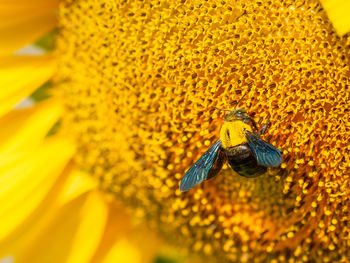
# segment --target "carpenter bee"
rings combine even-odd
[[[226,159],[235,172],[244,177],[253,178],[263,174],[267,171],[267,167],[275,167],[280,165],[282,161],[281,151],[275,147],[261,139],[260,135],[265,133],[269,125],[269,121],[265,124],[259,132],[258,131],[255,121],[247,114],[246,110],[239,108],[232,110],[224,110],[229,112],[225,117],[223,126],[221,128],[220,137],[200,158],[185,174],[180,185],[180,190],[183,192],[188,191],[200,183],[213,177],[220,171]],[[255,133],[250,125],[254,127]]]

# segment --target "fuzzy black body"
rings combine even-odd
[[[267,171],[267,168],[258,164],[256,157],[248,143],[245,143],[231,147],[225,149],[227,159],[232,169],[240,175],[246,177],[253,178],[259,176],[263,174]]]

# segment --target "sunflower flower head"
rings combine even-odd
[[[80,1],[62,2],[59,11],[60,30],[57,40],[56,55],[60,62],[55,78],[65,96],[66,109],[62,123],[63,131],[76,140],[78,145],[77,163],[98,178],[102,189],[133,207],[137,215],[147,219],[171,240],[221,262],[226,259],[236,262],[265,262],[268,258],[276,262],[307,262],[311,260],[326,262],[349,259],[349,227],[350,121],[348,105],[349,97],[349,61],[350,41],[348,35],[338,36],[318,1],[171,1]],[[264,138],[283,150],[284,159],[280,168],[271,169],[269,173],[255,179],[242,178],[226,167],[216,178],[184,194],[178,190],[179,182],[185,172],[218,137],[224,114],[210,107],[231,108],[246,93],[240,105],[261,125],[269,119],[272,124]]]

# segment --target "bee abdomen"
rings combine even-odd
[[[229,163],[234,171],[235,171],[242,176],[249,177],[256,177],[263,174],[267,171],[267,168],[258,164],[255,156],[248,143],[244,143],[233,147],[226,148],[226,155]]]

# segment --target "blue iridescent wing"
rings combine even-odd
[[[183,192],[187,191],[191,189],[205,180],[209,179],[217,174],[220,170],[225,160],[225,154],[220,140],[217,140],[201,157],[186,173],[183,178],[180,185],[180,190]]]
[[[265,167],[275,167],[280,165],[282,161],[282,158],[280,150],[279,150],[275,147],[261,139],[258,135],[252,132],[245,130],[245,135],[248,141],[249,145],[253,151],[257,160],[258,164]]]

